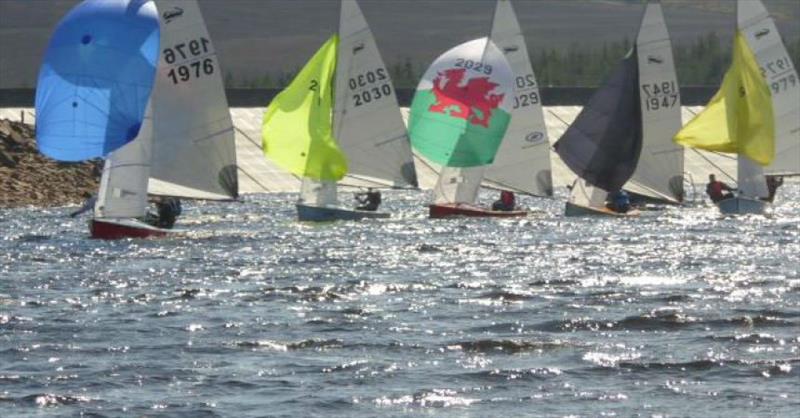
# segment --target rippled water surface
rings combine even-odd
[[[427,220],[424,193],[388,192],[385,206],[396,214],[392,220],[313,225],[295,223],[292,195],[253,196],[238,204],[187,204],[181,223],[192,231],[187,237],[162,240],[95,241],[87,239],[86,222],[65,217],[70,208],[0,210],[0,416],[285,416],[602,416],[798,416],[800,396],[800,184],[786,185],[773,217],[724,218],[706,206],[646,213],[638,220],[562,218],[563,200],[525,200],[543,212],[523,220]]]

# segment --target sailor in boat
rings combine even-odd
[[[74,218],[84,213],[91,211],[94,207],[97,201],[97,197],[88,193],[86,195],[87,199],[81,208],[69,214],[70,218]]]
[[[492,206],[492,210],[497,211],[512,211],[516,208],[515,196],[513,192],[504,190],[500,194],[500,199],[494,202]]]
[[[717,203],[723,200],[734,197],[732,193],[736,190],[721,181],[716,180],[715,175],[710,173],[709,178],[709,182],[706,187],[706,194],[711,198],[712,202]]]
[[[611,210],[615,212],[624,214],[628,212],[631,208],[630,195],[624,190],[621,189],[609,195],[608,200],[606,207]]]
[[[182,209],[180,199],[173,197],[161,197],[154,201],[156,212],[154,213],[149,210],[145,218],[145,222],[158,228],[165,229],[172,229],[178,217],[182,213]]]
[[[770,175],[766,177],[766,183],[768,191],[768,197],[762,198],[762,200],[772,203],[776,194],[778,188],[783,185],[783,176],[776,176]]]
[[[368,188],[367,192],[363,192],[355,194],[355,198],[358,203],[357,210],[370,211],[376,211],[380,205],[382,200],[380,192],[372,188]]]

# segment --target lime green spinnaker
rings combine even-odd
[[[683,145],[713,151],[735,153],[744,155],[762,165],[769,165],[775,157],[775,138],[774,115],[771,93],[760,71],[759,66],[742,33],[738,31],[735,38],[732,64],[725,76],[721,87],[704,110],[678,132],[673,141]]]
[[[345,156],[338,146],[332,132],[333,80],[336,68],[336,60],[339,38],[335,34],[320,48],[287,88],[282,91],[270,104],[265,114],[262,129],[262,140],[264,154],[282,168],[294,174],[315,180],[330,181],[340,180],[347,172],[347,162]]]

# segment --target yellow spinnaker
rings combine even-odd
[[[338,146],[332,134],[333,79],[336,68],[336,59],[338,47],[338,35],[334,35],[320,48],[287,88],[282,91],[270,104],[265,114],[262,129],[263,152],[282,168],[294,174],[316,180],[337,181],[347,173],[347,164],[345,156]]]
[[[725,76],[720,89],[711,100],[706,108],[676,134],[674,141],[683,145],[706,150],[742,154],[762,165],[769,165],[775,157],[775,135],[773,106],[770,89],[760,71],[759,66],[742,33],[738,31],[735,38],[732,64]]]

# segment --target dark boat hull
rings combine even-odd
[[[570,217],[595,216],[625,217],[634,217],[640,214],[638,210],[631,210],[626,213],[618,213],[604,207],[592,207],[577,205],[566,201],[565,212],[565,216]]]
[[[91,219],[89,226],[91,238],[98,239],[105,239],[110,240],[132,238],[142,238],[165,237],[165,236],[179,233],[179,231],[157,228],[150,225],[134,219],[98,219]]]
[[[389,218],[391,215],[385,212],[367,211],[329,206],[316,206],[297,204],[297,210],[298,220],[302,222],[328,222],[342,220],[382,219]]]
[[[490,217],[499,218],[522,217],[529,215],[527,211],[497,211],[465,204],[433,204],[429,206],[429,218],[436,219],[455,217]]]

